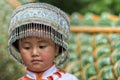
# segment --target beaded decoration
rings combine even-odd
[[[61,57],[56,58],[60,60],[56,61],[58,65],[63,64],[67,61],[69,55],[68,52],[68,43],[69,27],[69,23],[67,15],[61,10],[56,7],[46,3],[30,3],[21,6],[14,10],[14,12],[13,12],[9,28],[9,33],[8,48],[9,52],[13,57],[16,60],[21,63],[23,63],[17,46],[13,46],[17,44],[16,43],[19,39],[30,36],[45,37],[46,37],[52,40],[58,45],[60,46],[60,48],[59,53]]]

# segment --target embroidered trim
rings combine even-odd
[[[46,78],[49,80],[57,80],[57,79],[62,77],[66,72],[63,70],[59,70],[57,71],[52,75]]]
[[[54,80],[52,76],[50,76],[46,79],[50,80]]]
[[[33,80],[29,78],[25,75],[25,76],[22,77],[17,80]]]
[[[56,80],[62,77],[66,72],[63,70],[59,70],[57,71],[52,75],[47,77],[47,80]],[[17,80],[33,80],[29,78],[25,75],[26,76],[24,76],[21,78]],[[44,79],[43,78],[43,80],[44,80]]]
[[[57,75],[59,77],[63,76],[58,72],[57,72],[53,74]]]

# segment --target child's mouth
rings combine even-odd
[[[31,61],[33,64],[38,64],[43,61],[41,60],[35,59]]]

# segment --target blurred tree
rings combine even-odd
[[[71,12],[79,11],[80,7],[82,7],[82,5],[80,5],[80,0],[75,0],[77,1],[71,0],[72,1],[64,0],[56,0],[58,1],[54,0],[36,0],[40,2],[44,2],[49,3],[58,7],[64,11],[68,13],[73,13]]]
[[[35,0],[41,2],[45,2],[56,6],[63,10],[64,11],[70,14],[74,12],[79,12],[83,14],[85,14],[87,12],[91,12],[97,14],[101,14],[103,12],[110,12],[110,13],[118,15],[120,10],[120,4],[119,6],[120,0]]]

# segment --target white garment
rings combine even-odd
[[[49,69],[44,72],[42,76],[42,78],[43,80],[47,80],[47,77],[52,76],[53,78],[53,80],[78,80],[75,76],[69,73],[60,73],[63,75],[60,77],[56,76],[58,75],[53,74],[58,71],[58,70],[55,65],[53,66]],[[26,76],[32,79],[32,80],[36,80],[36,74],[32,72],[28,71],[27,72]]]
[[[78,80],[75,76],[69,73],[67,73],[65,74],[60,78],[56,80]]]

